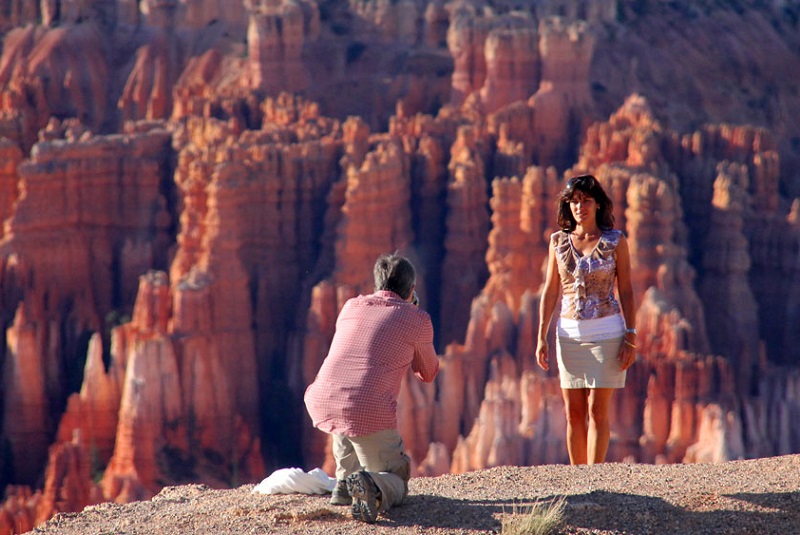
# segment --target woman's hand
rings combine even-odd
[[[620,362],[620,366],[622,370],[626,370],[635,362],[636,356],[636,335],[632,333],[626,333],[621,344],[618,357]]]
[[[546,340],[539,340],[536,351],[536,356],[538,365],[545,371],[549,370],[549,351],[548,344]]]

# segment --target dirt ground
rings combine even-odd
[[[412,479],[405,504],[381,515],[374,526],[352,520],[348,507],[330,506],[329,495],[265,495],[253,492],[254,484],[227,490],[214,490],[201,485],[168,487],[151,500],[123,505],[108,503],[89,507],[80,513],[60,514],[31,532],[37,534],[79,535],[267,533],[284,534],[460,534],[501,533],[503,519],[537,502],[545,504],[562,496],[566,501],[564,520],[557,534],[777,534],[800,534],[800,454],[778,457],[713,464],[650,465],[609,463],[590,467],[557,465],[526,467],[502,467],[456,475]]]

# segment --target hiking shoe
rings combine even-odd
[[[351,495],[348,491],[347,484],[345,480],[337,480],[336,485],[332,492],[332,495],[330,501],[330,505],[339,505],[343,506],[347,505],[351,505],[352,501]]]
[[[362,470],[362,471],[349,475],[346,481],[349,493],[352,498],[352,514],[354,519],[362,521],[371,524],[376,522],[378,514],[378,500],[380,492],[372,478],[367,472]]]

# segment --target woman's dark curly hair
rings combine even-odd
[[[566,186],[560,193],[557,199],[558,206],[557,221],[560,229],[569,232],[575,229],[577,223],[573,216],[569,205],[576,192],[581,192],[593,198],[599,204],[596,218],[598,226],[601,230],[610,230],[614,227],[613,203],[595,177],[591,175],[580,175],[567,180]]]

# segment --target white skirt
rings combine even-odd
[[[562,336],[557,336],[556,345],[560,382],[561,389],[600,388],[624,388],[626,379],[626,371],[621,369],[619,358],[619,351],[623,340],[622,336],[597,341],[587,342],[576,341]]]

